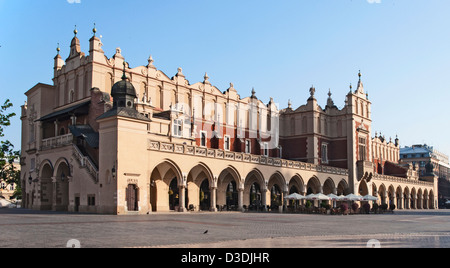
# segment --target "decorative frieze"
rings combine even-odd
[[[349,170],[340,168],[326,166],[322,166],[313,164],[277,158],[274,158],[256,155],[246,154],[239,152],[224,151],[219,149],[213,149],[201,147],[171,143],[148,140],[148,145],[147,149],[153,151],[158,151],[181,154],[192,155],[225,160],[230,161],[254,163],[256,164],[274,166],[311,171],[321,172],[347,176]]]

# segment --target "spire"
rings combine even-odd
[[[315,87],[312,85],[310,89],[309,88],[310,95],[311,96],[307,99],[310,100],[316,99],[314,97],[315,91]]]
[[[332,96],[331,89],[329,89],[327,103],[326,107],[328,108],[337,107],[334,104],[334,102],[331,97]]]
[[[252,92],[251,98],[252,98],[256,99],[256,95],[255,97],[256,92],[254,88],[253,86],[252,90],[251,94]]]
[[[124,60],[123,65],[123,71],[122,80],[126,80],[127,79],[126,74],[126,70],[125,72],[126,68],[126,63]]]
[[[359,76],[358,84],[356,92],[360,92],[358,93],[364,94],[364,90],[362,81],[361,80],[361,72],[359,69],[358,78]]]
[[[209,77],[207,73],[205,71],[204,79],[203,83],[206,84],[212,84],[208,81],[209,79]]]
[[[79,39],[77,37],[77,33],[78,33],[76,25],[75,24],[75,28],[73,32],[74,32],[74,36],[71,42],[70,49],[70,54],[68,59],[71,59],[80,55],[81,54],[81,48]]]

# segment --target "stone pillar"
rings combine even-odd
[[[262,200],[263,211],[267,211],[267,189],[263,189],[261,195],[262,193],[262,198],[261,202]]]
[[[179,188],[179,212],[186,212],[185,199],[185,195],[186,187],[183,185],[182,184]]]
[[[239,211],[243,211],[243,202],[244,194],[244,190],[243,188],[239,188],[238,191],[238,207]]]
[[[52,198],[51,207],[53,211],[56,211],[56,204],[57,188],[57,184],[56,179],[57,181],[56,177],[51,177],[53,186]]]
[[[210,211],[215,212],[217,212],[216,203],[217,203],[216,201],[217,191],[217,187],[212,187],[210,188],[211,192],[211,206]]]

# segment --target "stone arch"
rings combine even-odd
[[[417,195],[417,209],[422,209],[423,207],[423,192],[421,188],[419,188]]]
[[[191,168],[188,174],[187,179],[187,198],[189,205],[193,205],[196,210],[206,210],[215,209],[215,204],[214,206],[211,193],[211,189],[216,187],[217,184],[211,171],[205,164],[200,162]]]
[[[272,207],[277,207],[282,205],[283,203],[284,193],[287,192],[286,186],[286,182],[284,177],[281,173],[277,171],[271,176],[268,182],[268,189],[270,192],[270,201],[268,205]]]
[[[333,195],[336,191],[336,187],[333,180],[331,178],[327,178],[324,183],[322,188],[323,194],[327,195],[333,193]]]
[[[434,193],[432,189],[431,188],[429,193],[428,200],[428,209],[433,209],[435,208],[435,204]]]
[[[337,190],[337,195],[346,195],[350,193],[348,182],[344,179],[343,179],[338,183]]]
[[[242,202],[239,198],[239,192],[242,188],[241,176],[237,170],[233,166],[229,166],[223,170],[220,174],[218,178],[217,185],[217,204],[220,206],[225,206],[229,207],[233,206],[234,208],[238,207],[242,207]]]
[[[423,209],[427,209],[429,208],[428,204],[429,205],[428,203],[429,199],[428,189],[425,189],[423,192],[423,198],[422,202],[423,202],[422,207]]]
[[[403,191],[403,209],[410,209],[410,191],[408,186],[406,186]]]
[[[397,204],[395,202],[395,189],[393,185],[391,184],[388,188],[387,196],[388,198],[388,204],[387,202],[388,205],[395,204],[393,205]]]
[[[53,178],[54,169],[52,163],[48,160],[44,160],[41,164],[39,170],[40,170],[40,174],[39,176],[40,180],[41,202],[41,209],[46,210],[50,210],[52,209],[53,199]]]
[[[312,176],[308,181],[306,189],[307,192],[306,193],[307,195],[312,193],[317,194],[317,193],[321,193],[321,185],[319,180],[316,176]]]
[[[379,187],[378,191],[378,195],[380,203],[381,204],[386,204],[388,203],[387,196],[387,190],[385,185],[383,184],[382,183]]]
[[[372,193],[370,193],[370,195],[375,196],[379,195],[378,194],[378,189],[376,184],[374,183],[372,183]]]
[[[247,174],[244,184],[244,205],[248,206],[253,205],[259,205],[266,206],[266,196],[265,198],[266,190],[266,183],[263,174],[259,170],[255,168]]]
[[[156,165],[151,174],[150,179],[150,203],[153,211],[168,211],[171,209],[170,204],[170,185],[175,178],[178,186],[183,183],[183,179],[182,174],[178,166],[173,162],[167,159],[166,159],[157,165]],[[172,190],[172,195],[179,192]]]
[[[54,200],[52,209],[58,211],[68,211],[69,201],[69,180],[71,176],[70,167],[69,163],[66,158],[61,158],[56,161],[54,172],[54,186],[56,187],[53,191],[55,195],[52,200]]]
[[[364,196],[369,194],[369,189],[367,183],[365,179],[364,179],[359,182],[358,193],[359,195]]]
[[[291,194],[293,193],[304,194],[304,189],[305,187],[303,179],[299,174],[295,174],[291,179],[289,182],[288,189],[288,193]]]

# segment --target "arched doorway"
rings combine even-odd
[[[339,196],[342,195],[346,195],[350,193],[349,190],[349,188],[347,183],[343,178],[338,184],[337,189],[337,193],[335,193]]]
[[[55,194],[53,206],[53,210],[60,211],[68,211],[69,201],[69,177],[71,176],[69,167],[68,163],[65,159],[60,161],[60,162],[57,166],[55,177],[55,187],[54,192]]]
[[[177,210],[179,206],[179,194],[178,181],[176,177],[172,179],[169,186],[169,192],[168,190],[169,198],[169,206],[170,210]]]
[[[41,169],[40,181],[41,195],[41,209],[44,210],[50,210],[52,209],[53,199],[53,184],[52,180],[53,172],[54,172],[50,162],[47,162]]]
[[[218,177],[217,198],[217,204],[221,210],[241,210],[243,205],[239,195],[243,193],[239,193],[240,185],[240,176],[234,167],[230,166],[222,171]]]
[[[262,197],[261,188],[259,184],[255,182],[251,185],[250,196],[250,206],[256,207],[262,205]]]
[[[239,200],[237,186],[235,181],[233,180],[228,184],[226,192],[226,204],[230,209],[235,208],[237,208],[239,204],[238,203],[238,198]]]
[[[323,194],[327,195],[335,192],[335,188],[336,190],[333,180],[330,178],[328,178],[325,182],[323,186]]]
[[[187,193],[189,204],[189,208],[195,210],[213,210],[216,208],[215,201],[213,198],[212,190],[216,191],[215,189],[211,189],[212,185],[213,177],[211,172],[206,165],[202,164],[198,164],[191,169],[187,177]]]
[[[320,182],[317,177],[311,177],[307,184],[307,191],[306,193],[307,195],[312,194],[316,194],[321,192],[321,186]]]
[[[362,196],[368,195],[369,193],[368,187],[366,182],[364,178],[363,180],[361,180],[359,185],[358,192],[359,195]]]
[[[271,209],[274,209],[282,205],[282,192],[280,188],[277,184],[274,184],[271,189]]]
[[[181,173],[178,168],[175,164],[169,161],[164,161],[155,167],[151,174],[150,179],[150,194],[149,201],[153,212],[169,211],[174,209],[180,205],[180,195],[179,178],[181,177]]]
[[[200,188],[199,201],[200,199],[200,210],[205,211],[209,211],[211,207],[211,193],[208,179],[205,178],[202,182]]]
[[[268,188],[270,191],[270,201],[268,205],[270,205],[270,209],[273,210],[277,210],[279,206],[283,206],[283,198],[286,186],[286,183],[284,178],[281,173],[277,172],[270,177],[268,184]]]
[[[380,203],[381,204],[387,204],[387,200],[386,199],[387,195],[386,188],[384,184],[380,185],[378,192],[378,195]]]
[[[255,169],[248,173],[246,177],[244,185],[244,205],[249,207],[249,209],[264,209],[266,205],[266,184],[264,178],[259,170]]]

